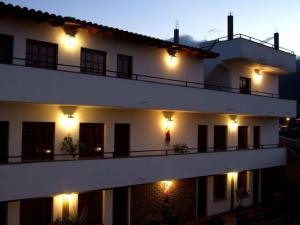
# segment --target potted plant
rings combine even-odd
[[[78,149],[78,143],[74,143],[73,138],[69,135],[65,137],[64,138],[62,142],[61,150],[64,151],[65,151],[74,157],[76,156],[76,152]]]
[[[187,144],[185,143],[175,143],[173,146],[173,151],[174,149],[175,153],[184,154],[188,153],[189,150]]]

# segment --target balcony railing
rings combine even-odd
[[[96,155],[87,156],[83,157],[79,157],[79,153],[69,154],[64,153],[62,154],[52,154],[51,157],[45,157],[41,159],[36,158],[31,160],[29,159],[24,160],[25,156],[23,155],[19,155],[9,156],[5,155],[0,162],[0,165],[15,164],[33,163],[46,162],[65,161],[84,160],[92,160],[99,159],[103,160],[107,159],[128,158],[146,157],[161,156],[191,155],[196,154],[209,154],[222,152],[243,151],[257,151],[269,149],[278,149],[284,146],[277,144],[266,144],[256,147],[250,145],[244,148],[236,146],[219,147],[217,150],[215,147],[209,147],[204,151],[199,152],[198,148],[189,148],[183,151],[176,151],[170,148],[165,149],[149,150],[130,150],[127,155],[120,155],[115,152],[103,152],[102,156]],[[6,160],[2,160],[5,156]]]
[[[273,93],[257,91],[250,91],[247,93],[241,93],[239,88],[235,88],[231,87],[215,85],[204,83],[195,82],[184,80],[173,79],[165,78],[157,76],[150,76],[148,75],[131,73],[125,76],[123,72],[121,77],[119,71],[107,70],[103,71],[98,69],[94,70],[91,68],[87,68],[79,66],[56,63],[54,67],[56,71],[75,73],[79,73],[88,75],[105,77],[109,79],[129,79],[134,81],[152,83],[182,87],[198,89],[202,89],[233,93],[238,94],[259,96],[272,98],[289,99],[293,100],[296,98],[287,96],[282,96],[277,93]],[[33,66],[26,65],[26,61],[28,64],[28,60],[23,58],[18,58],[14,57],[12,63],[5,65],[10,65],[28,67],[33,67]],[[35,65],[43,65],[43,62],[34,60],[39,63]],[[34,68],[43,69],[49,69],[41,67],[34,66]],[[32,65],[33,63],[29,63]]]
[[[239,33],[240,34],[235,34],[233,37],[233,39],[243,39],[251,41],[268,47],[273,48],[274,48],[274,44],[261,40],[258,39],[250,36]],[[227,41],[229,40],[228,36],[223,37],[219,38],[218,38],[212,41],[213,43],[209,45],[200,48],[203,49],[209,49],[213,47],[216,43]],[[295,52],[286,48],[280,47],[279,46],[279,50],[290,54],[295,55]]]

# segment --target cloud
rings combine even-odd
[[[195,40],[193,36],[189,35],[180,35],[179,38],[179,43],[185,45],[193,47],[197,47],[197,49],[202,41]],[[171,41],[172,41],[173,43],[174,39],[173,37],[166,40]]]
[[[214,28],[207,30],[207,33],[210,34],[219,33],[220,31],[220,30],[216,28]]]

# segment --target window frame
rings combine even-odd
[[[26,39],[25,66],[31,67],[44,69],[57,70],[58,60],[58,44],[54,43],[31,39]],[[32,59],[34,54],[29,52],[30,42],[36,44],[37,47],[38,45],[38,52],[36,56],[37,58],[43,56],[40,51],[41,46],[43,47],[47,47],[47,53],[46,58],[47,56],[47,61],[45,62],[39,59],[36,60]],[[52,63],[50,62],[49,64],[49,58],[50,56],[48,54],[49,48],[50,46],[54,47],[54,52],[52,58],[53,56],[53,61]],[[43,63],[47,63],[47,65],[40,65]],[[30,54],[30,58],[29,56]]]
[[[251,78],[247,77],[240,76],[239,83],[239,92],[243,94],[251,94]],[[248,82],[248,86],[246,90],[246,88],[241,86],[241,84],[243,80],[247,82]]]
[[[117,54],[117,77],[122,78],[132,79],[133,73],[133,56],[122,54]],[[121,72],[119,69],[119,59],[123,57],[124,58],[125,58],[129,59],[130,65],[129,64],[130,68],[130,72],[128,73]]]
[[[80,54],[80,72],[82,73],[95,75],[106,76],[107,66],[107,52],[99,50],[87,48],[81,47]],[[98,70],[94,72],[93,70],[91,73],[92,68],[91,66],[89,67],[83,65],[83,58],[82,60],[83,55],[83,51],[85,51],[89,53],[95,53],[101,55],[103,55],[103,59],[102,70],[103,71],[99,70],[99,66],[98,65]],[[85,59],[84,63],[86,64],[86,56],[85,54]],[[89,63],[91,63],[90,61]],[[93,61],[92,63],[94,63]]]

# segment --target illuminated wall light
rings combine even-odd
[[[236,181],[238,177],[238,172],[233,172],[235,171],[227,173],[228,178],[229,180],[233,180]]]
[[[173,48],[169,48],[168,50],[167,48],[166,60],[165,60],[167,65],[171,68],[174,68],[177,64],[178,63],[177,50]]]
[[[63,125],[65,128],[65,129],[69,131],[73,129],[76,123],[76,121],[75,117],[71,114],[67,114],[63,116],[62,121]]]
[[[290,117],[286,117],[286,121],[289,122],[290,121]]]
[[[166,118],[165,121],[165,125],[164,125],[166,130],[170,130],[173,126],[173,122],[175,122],[170,118]]]
[[[68,47],[73,48],[75,46],[76,42],[75,36],[67,35],[66,39],[66,43]]]
[[[254,76],[254,81],[257,83],[261,83],[262,79],[262,75],[260,71],[261,70],[255,69],[254,71],[254,75],[253,78]]]
[[[230,115],[229,118],[230,116],[229,127],[230,129],[234,131],[235,130],[238,128],[237,116],[235,115]]]
[[[54,219],[57,218],[66,218],[70,216],[70,212],[71,213],[77,210],[78,196],[78,194],[74,193],[68,193],[66,194],[62,194],[54,196]]]
[[[174,121],[172,120],[173,112],[168,111],[164,111],[163,113],[164,117],[164,121],[163,125],[165,130],[165,145],[168,146],[170,144],[171,140],[171,129],[172,129],[174,125]]]

